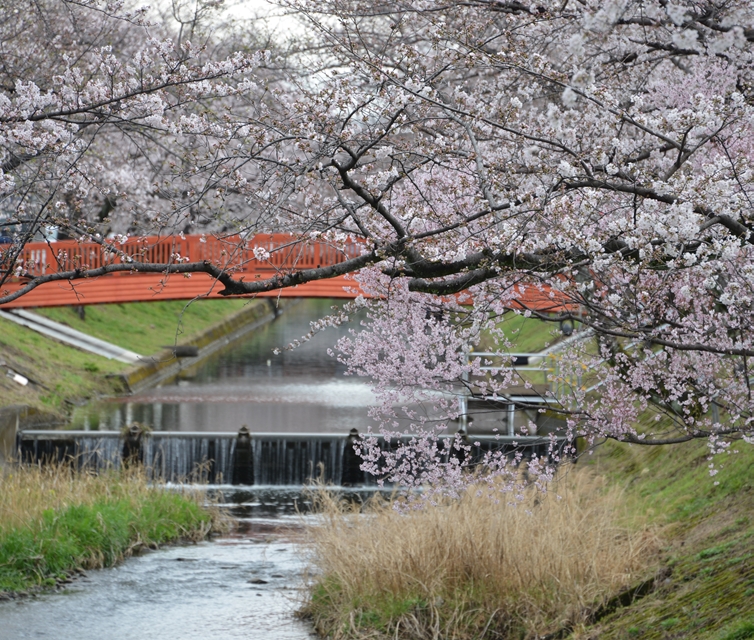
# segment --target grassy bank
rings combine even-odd
[[[92,305],[84,308],[84,318],[80,317],[77,310],[71,307],[46,308],[35,310],[39,314],[93,336],[144,355],[156,354],[164,347],[179,343],[200,333],[214,324],[244,308],[251,301],[242,299],[204,299],[193,301],[162,301],[108,305]]]
[[[98,396],[112,395],[123,391],[121,381],[112,375],[124,371],[127,365],[82,351],[0,318],[0,406],[25,405],[60,416],[66,416],[71,405],[85,402]],[[186,301],[154,302],[90,306],[85,308],[85,318],[81,319],[73,308],[37,309],[38,313],[98,338],[106,340],[144,355],[152,355],[159,352],[162,346],[185,342],[215,324],[236,313],[250,301],[237,300],[199,300],[187,306]],[[3,374],[8,367],[32,380],[28,386],[21,386]],[[254,300],[251,304],[266,304]]]
[[[213,527],[213,518],[199,503],[200,496],[169,492],[148,486],[143,475],[137,472],[112,473],[95,476],[71,473],[67,468],[8,467],[0,470],[0,597],[52,586],[81,570],[111,566],[141,549],[179,540],[197,540],[206,537]]]
[[[738,452],[717,459],[718,475],[710,477],[705,442],[695,442],[666,448],[609,443],[581,461],[569,476],[570,488],[554,489],[564,500],[553,501],[554,491],[528,510],[467,496],[462,502],[403,515],[383,506],[357,518],[332,504],[324,505],[324,523],[313,535],[314,582],[304,614],[312,618],[321,634],[336,638],[466,638],[606,640],[670,640],[690,638],[702,640],[754,640],[754,448],[741,442]],[[595,477],[604,479],[605,487],[594,486]]]
[[[514,506],[470,490],[460,501],[399,513],[388,502],[368,505],[365,513],[357,514],[325,496],[319,501],[323,520],[313,533],[314,563],[318,575],[304,612],[322,635],[334,638],[410,638],[457,639],[534,637],[584,622],[589,612],[641,578],[655,558],[657,537],[636,523],[624,508],[620,490],[608,488],[592,474],[571,470],[547,495],[530,496],[526,506]]]
[[[739,453],[721,456],[715,461],[720,473],[710,478],[707,446],[702,442],[692,442],[670,448],[656,448],[610,444],[599,450],[588,463],[592,467],[609,476],[612,482],[624,486],[631,510],[644,513],[664,529],[667,542],[658,571],[660,578],[646,595],[627,606],[620,607],[570,636],[575,640],[598,638],[608,640],[693,638],[703,640],[746,640],[754,637],[754,447],[740,442]]]
[[[504,315],[499,327],[506,339],[510,342],[512,351],[525,353],[538,352],[555,343],[563,337],[557,324],[536,319],[512,312],[508,312]],[[475,350],[482,352],[494,352],[500,350],[496,339],[488,333],[482,335],[480,343]]]

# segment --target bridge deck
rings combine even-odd
[[[318,241],[303,243],[288,234],[261,234],[245,240],[237,236],[222,238],[200,235],[134,238],[104,246],[96,243],[69,241],[28,243],[16,260],[15,267],[22,276],[9,279],[0,288],[0,295],[9,295],[19,290],[32,277],[78,269],[96,269],[109,264],[135,261],[165,265],[182,261],[200,262],[208,261],[231,274],[248,282],[302,269],[310,269],[336,264],[360,255],[361,245],[358,241],[349,241],[340,245]],[[223,287],[217,280],[204,273],[179,274],[120,272],[97,277],[55,281],[43,284],[0,308],[44,307],[184,299],[199,297],[219,297]],[[252,297],[298,297],[355,298],[361,291],[354,280],[341,276],[257,294]],[[564,307],[549,294],[530,287],[519,299],[523,306],[542,311],[559,311]],[[0,246],[0,268],[7,258]]]

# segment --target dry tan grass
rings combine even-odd
[[[50,511],[61,512],[70,506],[91,505],[107,500],[124,498],[136,505],[142,502],[150,494],[162,490],[149,484],[145,470],[137,467],[98,474],[73,471],[69,464],[54,465],[10,465],[0,468],[0,533],[30,526],[41,521],[44,513]],[[200,503],[206,502],[206,495],[198,490],[187,494]],[[226,523],[216,523],[217,527]]]
[[[531,637],[581,622],[589,610],[614,593],[639,581],[654,558],[659,540],[645,528],[628,521],[619,492],[588,473],[571,471],[554,484],[546,495],[532,492],[517,507],[470,490],[461,500],[401,513],[385,502],[369,504],[362,515],[325,494],[318,495],[322,521],[313,531],[314,566],[317,578],[305,613],[312,616],[319,631],[337,638],[356,637],[436,638]]]
[[[108,474],[96,475],[73,473],[70,468],[64,465],[28,466],[14,466],[0,467],[0,532],[24,527],[41,520],[44,512],[48,510],[60,511],[72,505],[90,505],[105,497],[126,495],[135,497],[148,490],[146,481],[142,474],[135,471],[118,477],[118,483]]]

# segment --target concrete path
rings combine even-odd
[[[23,309],[14,309],[9,311],[0,311],[0,318],[6,319],[68,344],[103,357],[131,364],[144,361],[144,357],[136,353],[113,344],[93,337],[39,315]]]

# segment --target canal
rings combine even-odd
[[[309,332],[311,323],[329,312],[337,302],[332,300],[308,299],[289,305],[280,317],[252,334],[214,354],[198,366],[187,367],[170,383],[107,403],[83,412],[78,420],[92,428],[119,430],[124,425],[137,421],[158,431],[217,432],[236,432],[244,424],[253,432],[319,432],[346,433],[353,428],[364,430],[370,422],[366,412],[374,399],[367,381],[345,375],[345,367],[327,353],[342,335],[358,327],[358,318],[336,328],[329,328],[295,349],[285,348]]]
[[[0,603],[0,639],[47,638],[58,640],[144,639],[183,640],[194,638],[265,640],[301,640],[311,637],[311,627],[294,616],[300,603],[307,567],[304,540],[307,517],[298,513],[305,501],[300,492],[291,488],[237,489],[218,487],[223,505],[235,518],[234,532],[211,542],[150,552],[115,567],[75,579],[65,590],[36,597]],[[357,322],[318,334],[297,349],[284,348],[310,331],[310,323],[329,311],[334,301],[309,300],[290,305],[277,320],[213,355],[197,367],[187,367],[174,381],[156,388],[91,407],[77,416],[89,429],[112,430],[137,421],[157,431],[234,432],[246,424],[251,432],[347,432],[352,428],[365,429],[368,423],[367,410],[373,399],[368,383],[345,375],[344,367],[326,353],[345,332],[358,326]]]

